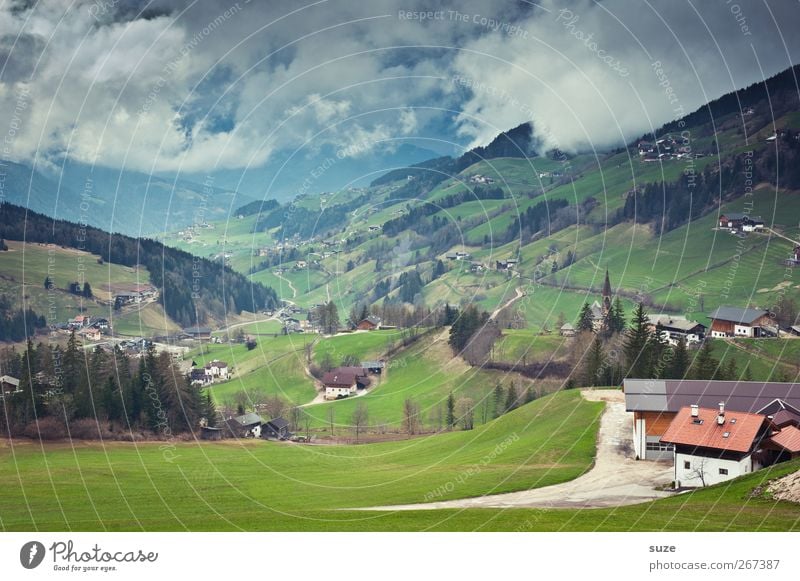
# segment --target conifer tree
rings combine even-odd
[[[455,406],[455,399],[452,391],[448,396],[446,406],[446,419],[447,429],[450,430],[456,425]]]
[[[588,303],[585,302],[580,312],[576,326],[578,332],[593,331],[593,319],[591,309]]]
[[[592,343],[592,345],[588,353],[584,367],[582,382],[585,386],[592,386],[597,385],[601,374],[605,366],[605,355],[600,338],[596,337]]]
[[[719,361],[714,358],[712,352],[711,339],[705,339],[692,367],[692,375],[694,379],[713,379],[719,365]]]
[[[623,349],[627,377],[636,378],[650,378],[652,371],[649,350],[649,334],[648,327],[649,321],[643,303],[640,302],[634,310],[633,317],[626,334]]]
[[[686,375],[689,368],[690,360],[685,339],[684,337],[681,337],[673,351],[673,356],[668,371],[668,377],[674,379],[683,379]]]
[[[496,418],[503,414],[503,390],[502,386],[498,382],[494,389],[494,412],[493,417]]]
[[[611,333],[620,333],[624,332],[626,323],[624,309],[621,299],[617,296],[615,299],[610,312],[609,329]]]
[[[508,387],[506,397],[504,409],[506,413],[513,410],[518,406],[518,398],[515,386],[512,381]]]

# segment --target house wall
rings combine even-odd
[[[340,395],[349,396],[351,392],[351,387],[325,387],[325,399],[336,399]],[[352,391],[355,391],[355,387],[353,387]]]
[[[732,322],[717,320],[713,320],[711,327],[711,337],[723,337],[732,336],[734,332],[734,325]]]
[[[702,469],[705,476],[705,485],[711,485],[726,481],[751,472],[761,467],[752,460],[752,456],[748,455],[741,459],[722,459],[676,452],[674,469],[676,486],[683,487],[702,487],[703,483],[694,471]],[[726,469],[729,473],[725,476],[719,473],[719,469]],[[690,469],[684,468],[684,462],[689,462]]]
[[[670,412],[634,412],[633,435],[634,451],[637,458],[645,460],[670,460],[673,455],[672,447],[660,444],[660,438],[669,426],[676,413]]]

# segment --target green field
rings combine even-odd
[[[331,509],[421,501],[440,485],[447,490],[441,498],[454,498],[540,487],[573,479],[591,467],[601,403],[584,401],[576,390],[542,398],[473,431],[447,433],[398,442],[357,446],[300,446],[264,442],[180,443],[171,448],[168,462],[157,444],[53,444],[43,447],[23,440],[0,448],[5,484],[0,491],[0,512],[3,530],[265,530],[368,529],[385,518],[367,513],[356,515]],[[399,528],[387,519],[381,528]],[[462,476],[470,468],[474,471],[467,479]]]
[[[5,486],[0,489],[0,529],[7,531],[168,531],[254,530],[277,531],[800,531],[800,505],[774,500],[752,491],[769,480],[800,469],[798,459],[715,486],[639,505],[602,509],[481,509],[385,512],[359,512],[340,509],[438,500],[528,489],[572,479],[590,467],[601,404],[586,402],[574,390],[543,398],[474,431],[448,433],[400,442],[354,446],[294,446],[263,442],[177,443],[173,445],[105,443],[39,444],[20,440],[0,446]]]
[[[571,346],[571,341],[559,335],[557,330],[551,335],[542,335],[527,329],[520,330],[504,329],[501,337],[495,344],[492,357],[497,360],[524,364],[533,361],[545,361],[561,359],[569,354]]]
[[[382,355],[397,342],[402,338],[402,332],[395,330],[379,330],[368,332],[359,332],[320,339],[315,345],[313,356],[314,363],[319,364],[328,357],[336,365],[340,364],[342,357],[349,355],[355,356],[359,361],[374,359]]]
[[[227,345],[223,344],[205,345],[199,350],[191,353],[186,357],[201,365],[216,358],[227,362],[232,372],[232,378],[228,381],[207,387],[217,404],[235,405],[237,393],[244,393],[249,408],[268,397],[277,395],[293,404],[302,404],[311,401],[317,392],[312,381],[304,372],[304,346],[314,338],[301,335],[279,336],[275,337],[263,336],[257,338],[257,347],[249,351],[244,344]]]
[[[110,318],[115,334],[138,337],[143,337],[165,335],[176,331],[181,328],[165,314],[162,305],[156,303],[150,303],[139,309],[122,313],[112,312]]]
[[[797,381],[800,373],[800,340],[793,338],[779,339],[775,338],[765,339],[737,339],[730,341],[714,340],[713,345],[714,357],[720,360],[723,367],[732,359],[736,362],[738,372],[742,375],[748,367],[754,380],[789,381]]]
[[[327,428],[329,408],[333,407],[336,423],[345,425],[349,422],[357,406],[363,404],[367,406],[370,426],[396,432],[402,429],[404,403],[406,399],[411,399],[419,406],[422,429],[436,429],[448,397],[451,391],[456,399],[467,398],[472,399],[475,410],[475,424],[481,423],[485,408],[489,419],[493,411],[492,391],[498,383],[506,386],[513,380],[518,394],[533,383],[520,376],[470,367],[458,357],[453,357],[451,349],[447,344],[447,331],[435,331],[433,335],[426,336],[388,360],[386,369],[378,385],[365,395],[312,406],[305,409],[313,418],[313,426],[322,429]]]

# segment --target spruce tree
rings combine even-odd
[[[598,381],[605,366],[605,355],[600,338],[596,337],[588,353],[584,366],[582,382],[585,386],[593,386],[598,385]]]
[[[502,406],[503,404],[503,390],[502,386],[498,383],[494,389],[494,413],[493,417],[496,418],[503,414],[503,410]]]
[[[623,349],[627,377],[636,378],[649,378],[652,373],[651,362],[649,351],[649,334],[648,327],[649,321],[643,303],[640,302],[634,310],[633,317],[626,334]]]
[[[513,382],[511,382],[509,386],[507,391],[504,409],[506,413],[513,410],[517,407],[518,403],[516,390]]]
[[[620,298],[616,296],[610,314],[609,328],[611,333],[620,333],[624,332],[626,323],[624,309]]]
[[[219,415],[217,411],[210,392],[207,389],[205,396],[203,408],[203,416],[206,418],[208,427],[216,427],[220,420]]]
[[[673,356],[668,369],[668,377],[674,379],[683,379],[686,375],[690,364],[690,360],[685,338],[681,337],[673,351]]]
[[[728,380],[735,381],[739,379],[739,374],[737,365],[734,357],[729,357],[724,370],[724,379]]]
[[[452,391],[448,396],[446,406],[446,417],[447,429],[450,430],[454,427],[456,423],[455,410],[455,399]]]
[[[534,387],[528,387],[526,390],[525,394],[524,403],[529,403],[535,400],[536,398],[536,394],[533,388]]]
[[[593,331],[593,319],[592,315],[591,308],[587,302],[585,302],[580,312],[576,327],[579,332],[589,331],[589,332]]]
[[[699,379],[708,380],[713,379],[719,365],[719,362],[713,356],[712,352],[711,339],[705,339],[692,367],[692,375],[694,379]]]

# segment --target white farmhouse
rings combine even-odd
[[[724,403],[720,403],[719,409],[701,408],[696,405],[684,407],[679,411],[662,437],[660,442],[674,446],[674,479],[676,488],[687,488],[713,485],[758,470],[769,462],[766,447],[775,427],[770,418],[761,414],[725,411]]]

